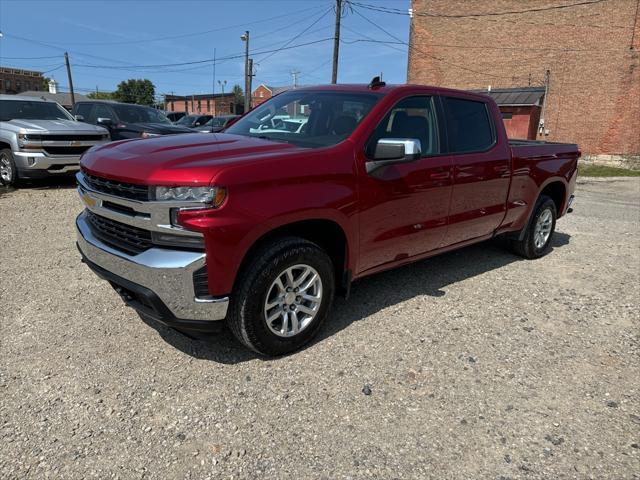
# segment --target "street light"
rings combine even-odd
[[[227,83],[227,80],[224,80],[222,83],[219,79],[217,82],[221,87],[222,91],[222,95],[224,95],[224,90]]]
[[[249,57],[249,31],[245,31],[245,33],[240,37],[243,42],[245,42],[245,78],[244,113],[248,112],[250,108],[251,94],[251,75]]]

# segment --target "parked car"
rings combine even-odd
[[[276,123],[279,125],[276,127],[274,127],[269,124],[262,124],[257,128],[252,128],[250,133],[262,133],[260,134],[271,133],[285,132],[294,133],[303,133],[303,131],[307,122],[307,118],[288,118]]]
[[[32,179],[74,173],[79,170],[79,160],[81,155],[91,147],[109,141],[109,134],[104,128],[88,125],[78,122],[58,103],[38,98],[12,95],[0,95],[0,183],[4,185],[17,185],[21,179]]]
[[[182,118],[187,115],[186,112],[165,112],[166,117],[173,123],[175,124],[176,122]]]
[[[194,128],[198,131],[204,133],[214,133],[222,131],[228,124],[239,117],[239,115],[226,115],[222,116],[213,117],[207,122],[204,125]]]
[[[186,115],[176,122],[176,125],[180,125],[185,127],[194,128],[202,126],[206,124],[213,117],[210,115]]]
[[[580,152],[576,145],[530,141],[508,141],[497,104],[489,96],[448,89],[413,85],[389,86],[376,80],[369,85],[338,85],[293,89],[267,100],[215,137],[179,136],[94,148],[84,156],[77,180],[86,209],[77,219],[78,245],[84,262],[109,283],[143,316],[184,331],[211,331],[224,319],[240,343],[263,355],[280,355],[299,348],[315,336],[331,310],[334,294],[347,295],[353,281],[369,275],[502,235],[517,253],[532,260],[549,252],[557,219],[571,210]],[[309,116],[304,132],[252,133],[283,108],[292,109],[302,105]],[[123,158],[127,163],[126,173],[120,168]]]
[[[99,125],[108,129],[112,140],[117,140],[137,138],[147,138],[162,135],[184,133],[194,133],[192,129],[177,125],[173,125],[161,111],[146,106],[101,100],[77,102],[72,112],[78,120],[92,124]]]

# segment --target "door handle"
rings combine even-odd
[[[446,179],[450,177],[450,173],[447,171],[439,173],[431,173],[428,177],[432,180],[439,180]]]

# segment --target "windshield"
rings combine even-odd
[[[212,127],[223,127],[227,121],[228,119],[229,118],[219,117],[213,117],[203,126]]]
[[[226,129],[225,133],[243,135],[293,143],[297,145],[314,148],[334,145],[346,139],[381,97],[381,94],[321,91],[291,90],[267,101]]]
[[[186,115],[188,116],[184,116],[179,120],[175,123],[178,125],[190,126],[194,124],[198,117],[199,116],[193,115]]]
[[[119,120],[126,123],[160,123],[171,124],[171,122],[161,111],[151,108],[137,105],[115,104],[109,104],[114,109]]]
[[[9,121],[13,119],[36,120],[74,120],[70,114],[56,103],[50,102],[14,100],[0,100],[0,121]]]

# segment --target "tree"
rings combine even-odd
[[[112,95],[114,100],[126,103],[134,103],[144,105],[153,105],[155,94],[155,86],[149,79],[131,79],[122,82],[121,81],[116,90]]]
[[[104,100],[111,100],[114,98],[112,92],[106,92],[99,91],[95,92],[91,92],[87,94],[87,97],[91,99]]]
[[[44,77],[43,80],[41,88],[42,91],[48,92],[49,90],[49,83],[51,80],[52,79],[48,77]]]
[[[237,105],[244,105],[244,94],[243,90],[241,86],[237,84],[235,84],[232,89],[232,92],[234,96],[234,103]]]

